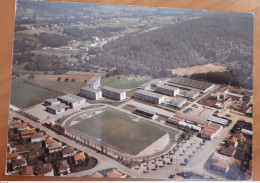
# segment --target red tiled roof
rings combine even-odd
[[[103,178],[104,176],[98,172],[95,172],[94,174],[89,177],[98,178]]]
[[[14,121],[10,121],[9,124],[10,125],[21,124],[21,120],[12,120]]]
[[[202,129],[200,133],[203,134],[208,135],[206,136],[211,136],[216,132],[206,129]]]
[[[108,172],[107,173],[107,177],[112,178],[121,178],[122,177],[122,173],[121,173],[118,171],[114,169],[113,169]]]
[[[70,154],[74,152],[74,148],[72,147],[64,147],[61,151],[63,155]]]
[[[237,138],[235,137],[231,137],[232,138],[228,139],[228,142],[234,144],[237,142]]]
[[[237,132],[233,134],[234,137],[239,138],[243,138],[244,137],[243,133],[239,132]]]
[[[184,177],[177,175],[176,175],[172,178],[178,180],[183,180],[184,178]]]
[[[229,169],[229,164],[226,162],[222,161],[218,161],[214,163],[215,166],[227,169],[228,167]]]
[[[54,141],[52,137],[46,137],[45,140],[45,144],[53,143]]]
[[[56,142],[54,143],[48,147],[48,150],[59,149],[62,147],[59,143]]]
[[[31,138],[35,139],[44,137],[44,133],[42,132],[37,132],[39,133],[34,133],[31,137]]]
[[[32,135],[36,133],[35,129],[30,129],[32,130],[22,131],[21,134],[22,136],[27,135]]]
[[[25,123],[21,124],[17,126],[18,129],[27,128],[29,126]]]
[[[74,154],[74,157],[75,161],[82,160],[86,159],[84,152],[82,152]]]
[[[16,159],[18,157],[18,153],[16,152],[12,153],[7,154],[7,159]]]
[[[22,175],[33,175],[34,173],[34,166],[27,166],[23,168],[21,172]]]

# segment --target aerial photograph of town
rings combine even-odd
[[[16,6],[10,102],[9,109],[6,163],[6,175],[25,176],[52,176],[105,178],[131,178],[181,180],[252,180],[253,92],[253,14],[249,13],[182,9],[64,2],[29,0],[16,0]]]

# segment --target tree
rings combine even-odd
[[[69,80],[69,78],[65,78],[65,82],[68,82]]]
[[[59,77],[58,76],[57,81],[61,81],[61,77]]]
[[[35,78],[34,74],[30,74],[28,77],[28,79],[34,79]]]
[[[173,162],[173,158],[170,158],[171,165]]]
[[[76,80],[74,78],[70,81],[72,82],[75,82]]]

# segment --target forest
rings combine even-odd
[[[91,59],[89,63],[98,65],[103,67],[110,68],[117,67],[119,74],[130,75],[130,74],[143,75],[150,75],[154,77],[164,77],[170,75],[169,69],[194,66],[210,63],[222,64],[232,71],[237,79],[240,85],[246,88],[252,89],[253,48],[253,20],[251,14],[225,13],[222,12],[211,15],[203,16],[195,20],[178,23],[161,28],[157,30],[147,32],[133,35],[127,35],[109,43],[104,46],[103,50],[98,53],[96,57]]]

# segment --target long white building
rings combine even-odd
[[[121,90],[106,86],[105,86],[101,89],[102,91],[102,95],[105,97],[110,98],[115,100],[119,100],[120,101],[126,99],[126,92],[122,91]]]
[[[167,85],[160,85],[158,86],[157,86],[155,91],[159,93],[164,94],[170,96],[175,96],[179,94],[179,88],[172,87]]]
[[[136,92],[135,90],[134,97],[136,99],[141,100],[151,103],[156,104],[160,104],[165,100],[165,96],[163,95],[152,92],[145,90],[137,90]]]
[[[94,100],[98,100],[102,98],[102,91],[100,90],[88,87],[82,87],[80,90],[80,96],[81,96],[88,99]]]

